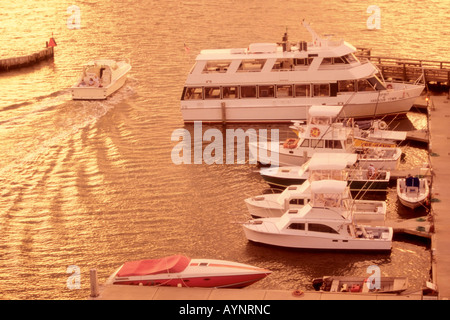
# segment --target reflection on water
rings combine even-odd
[[[401,56],[442,58],[445,54],[431,18],[409,3],[380,1],[382,30],[370,31],[366,29],[366,5],[358,1],[343,1],[331,6],[325,1],[316,2],[313,6],[298,1],[240,2],[238,11],[233,0],[218,3],[191,1],[166,1],[143,5],[134,1],[80,2],[82,29],[70,31],[65,24],[69,2],[61,0],[1,2],[0,9],[5,14],[0,25],[2,45],[2,56],[15,55],[30,48],[40,48],[53,32],[58,44],[54,61],[0,75],[0,233],[0,299],[85,299],[89,293],[89,269],[97,267],[101,283],[124,261],[181,253],[198,258],[204,257],[237,261],[271,269],[273,274],[252,286],[259,288],[284,289],[310,288],[311,279],[325,275],[365,275],[369,265],[378,265],[385,276],[409,276],[412,287],[419,288],[429,276],[430,254],[426,243],[409,238],[396,238],[391,254],[373,254],[297,251],[256,245],[247,241],[239,224],[247,214],[243,199],[259,194],[267,187],[260,177],[255,164],[174,164],[170,155],[176,143],[170,139],[175,129],[184,129],[180,111],[179,100],[185,78],[199,50],[209,48],[246,47],[249,43],[278,41],[287,26],[292,39],[309,39],[309,35],[300,28],[300,16],[314,22],[318,32],[332,32],[358,46],[369,46],[378,52]],[[125,86],[106,101],[71,101],[68,89],[76,79],[83,63],[95,57],[131,58],[133,69]],[[393,185],[387,194],[379,197],[388,202],[389,218],[409,218],[426,214],[425,208],[414,214],[399,205]],[[403,168],[422,165],[427,159],[426,149],[418,144],[404,143],[402,147],[405,153]],[[426,128],[426,115],[411,112],[407,118],[394,123],[401,130]],[[79,266],[81,273],[80,290],[68,290],[68,266]],[[440,13],[432,16],[445,26],[449,19],[442,20],[443,2],[427,2],[428,8]],[[280,140],[292,132],[286,126],[269,125],[267,129],[280,128]],[[419,25],[422,46],[418,46],[415,28]],[[184,42],[192,49],[188,54],[184,50]]]

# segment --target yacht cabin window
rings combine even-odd
[[[300,146],[303,147],[309,147],[309,139],[304,139],[301,144]]]
[[[220,87],[205,87],[205,99],[220,99]]]
[[[215,61],[207,61],[203,70],[202,73],[225,73],[228,69],[232,61],[230,60],[219,60]]]
[[[224,99],[235,99],[239,97],[238,91],[238,87],[236,86],[224,86],[222,89],[223,100]]]
[[[305,230],[305,223],[291,223],[287,228],[289,229],[300,230]]]
[[[367,79],[357,80],[357,88],[358,92],[365,91],[375,91],[374,87],[373,87]]]
[[[256,86],[241,86],[241,98],[256,98]]]
[[[340,140],[325,140],[325,148],[336,149],[343,149],[343,148],[342,144]]]
[[[303,85],[295,85],[295,96],[298,97],[309,97],[310,95],[310,86],[309,84],[305,85],[301,84]]]
[[[344,58],[350,63],[356,62],[359,60],[353,55],[355,54],[351,53],[344,56]]]
[[[367,79],[376,90],[383,90],[387,89],[385,87],[379,78],[376,75],[372,77],[368,79]]]
[[[323,58],[323,59],[321,63],[321,65],[331,65],[333,61],[334,60],[330,57],[328,58]]]
[[[330,85],[328,84],[314,84],[313,86],[314,90],[313,91],[313,95],[314,97],[321,96],[330,96]]]
[[[276,93],[278,98],[290,97],[294,96],[293,95],[292,85],[277,85]]]
[[[199,100],[203,99],[203,88],[201,87],[187,87],[186,89],[185,87],[185,91],[184,95],[183,100]]]
[[[240,72],[258,72],[262,70],[266,62],[266,59],[245,59],[244,61],[243,59],[237,71]]]
[[[324,146],[324,140],[320,139],[311,139],[311,148],[323,148]]]
[[[308,223],[308,231],[318,232],[327,233],[331,233],[338,234],[338,232],[329,226],[321,224],[312,223]]]
[[[274,96],[275,88],[274,90],[274,85],[261,85],[259,86],[258,87],[258,92],[259,98],[273,98]]]
[[[346,64],[347,62],[344,58],[340,57],[334,57],[333,60],[333,64]]]
[[[338,81],[338,92],[355,92],[356,90],[355,81],[353,80],[341,80],[343,81]]]
[[[305,199],[301,198],[302,199],[291,199],[289,202],[289,204],[294,205],[305,205]]]

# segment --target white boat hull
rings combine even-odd
[[[127,79],[127,74],[125,74],[119,78],[112,84],[106,87],[77,87],[75,86],[71,88],[72,98],[74,100],[102,100],[107,99],[107,97],[111,95],[122,87],[125,83]]]
[[[348,237],[344,237],[337,235],[316,235],[312,232],[301,234],[295,234],[295,230],[290,234],[284,234],[276,232],[265,231],[260,229],[254,228],[254,225],[250,224],[244,224],[244,231],[248,240],[253,242],[280,247],[304,249],[337,250],[371,250],[380,251],[391,250],[392,229],[386,228],[388,235],[383,239],[376,240],[372,239],[356,239]]]

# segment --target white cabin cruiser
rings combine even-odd
[[[278,162],[279,166],[298,166],[309,160],[314,153],[357,153],[359,166],[366,169],[371,163],[376,169],[392,170],[396,169],[400,160],[402,152],[401,148],[383,147],[355,147],[353,143],[354,134],[354,130],[352,126],[347,126],[342,122],[336,122],[336,119],[342,111],[343,106],[312,106],[309,110],[309,116],[306,124],[302,126],[297,126],[298,130],[298,138],[290,138],[283,142],[279,142],[278,152],[272,149],[271,143],[278,143],[275,141],[264,143],[249,143],[254,147],[250,148],[250,152],[264,148],[266,152],[251,155],[261,163],[270,163],[274,157],[274,154],[278,156]],[[270,159],[267,157],[270,153]]]
[[[72,99],[77,100],[98,100],[105,99],[123,86],[127,78],[127,74],[131,70],[131,66],[128,62],[103,59],[101,60],[94,60],[87,63],[83,68],[82,74],[76,83],[71,87]]]
[[[311,181],[306,181],[301,185],[293,185],[288,187],[281,193],[259,195],[255,197],[251,197],[244,200],[250,215],[254,218],[279,217],[291,209],[300,209],[310,201],[311,195]],[[349,186],[345,187],[345,183],[341,183],[342,187],[341,194],[343,205],[346,209],[352,211],[353,218],[357,222],[364,222],[369,223],[373,222],[380,223],[385,220],[387,207],[385,201],[367,200],[353,200]]]
[[[343,118],[371,118],[379,116],[403,114],[408,112],[416,99],[424,89],[424,84],[386,83],[377,76],[378,70],[369,60],[355,57],[356,48],[343,40],[337,41],[321,37],[304,21],[303,26],[311,33],[312,41],[290,42],[286,33],[281,43],[252,43],[246,48],[202,50],[196,58],[195,63],[187,77],[181,98],[181,111],[184,122],[202,121],[209,122],[289,122],[293,119],[306,119],[309,107],[313,105],[344,105]]]
[[[255,219],[249,221],[243,224],[244,233],[249,241],[270,245],[292,248],[307,249],[350,250],[391,250],[393,234],[393,229],[389,227],[367,226],[355,224],[352,215],[352,211],[345,208],[341,191],[347,184],[343,181],[322,180],[311,183],[311,201],[300,209],[290,209],[280,217]]]
[[[358,159],[358,154],[336,153],[314,153],[310,160],[299,166],[289,166],[265,168],[260,170],[261,177],[268,183],[271,188],[278,189],[283,189],[292,185],[299,185],[303,183],[307,180],[313,181],[326,179],[343,180],[347,181],[351,191],[358,192],[386,192],[389,185],[390,177],[390,171],[386,170],[376,170],[371,175],[369,170],[361,168],[355,166]]]

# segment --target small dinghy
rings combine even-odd
[[[406,178],[401,178],[397,179],[397,193],[399,201],[405,206],[409,208],[414,209],[424,205],[428,199],[429,195],[429,186],[427,178],[421,178],[409,176]]]

